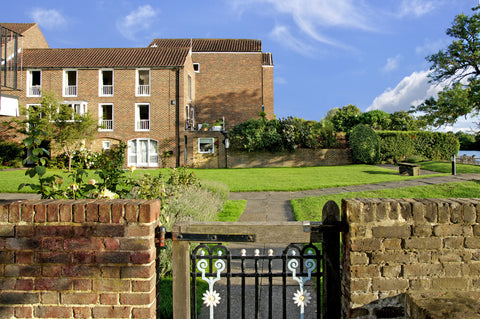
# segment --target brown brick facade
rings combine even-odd
[[[198,129],[198,125],[205,122],[211,125],[219,118],[226,118],[226,129],[251,118],[257,118],[263,109],[269,118],[273,118],[273,64],[270,54],[261,53],[261,41],[232,39],[174,40],[161,41],[160,45],[147,48],[97,49],[42,49],[48,46],[37,24],[26,25],[14,24],[25,36],[24,71],[19,75],[21,90],[8,93],[18,96],[20,105],[40,104],[41,98],[28,93],[32,82],[31,72],[41,72],[41,92],[52,92],[61,103],[83,103],[94,118],[102,120],[102,108],[113,109],[113,126],[100,129],[89,147],[93,151],[100,151],[105,145],[132,141],[129,151],[136,148],[140,151],[147,149],[158,153],[158,165],[152,162],[155,157],[146,156],[148,163],[140,163],[137,155],[136,165],[142,167],[160,166],[162,153],[172,152],[168,166],[192,165],[194,156],[187,151],[193,144],[185,145],[185,136]],[[63,91],[65,70],[77,70],[78,95],[74,97],[65,97]],[[150,70],[150,93],[147,97],[135,95],[138,69]],[[100,70],[113,70],[113,96],[101,96],[100,91]],[[144,115],[148,108],[149,118],[148,129],[137,130],[136,126],[140,105]],[[126,165],[131,164],[134,157],[127,156]]]
[[[226,117],[227,125],[230,127],[253,118],[258,118],[263,106],[267,101],[265,109],[269,118],[273,118],[273,87],[264,84],[264,73],[268,73],[265,80],[273,80],[273,76],[269,77],[268,70],[264,72],[262,65],[262,52],[257,53],[193,53],[193,63],[200,63],[200,72],[196,74],[197,81],[196,102],[198,106],[197,119],[198,123],[206,122],[212,124],[217,118]],[[270,95],[264,98],[264,92]]]

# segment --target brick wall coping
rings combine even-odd
[[[138,223],[151,223],[158,220],[160,209],[160,200],[131,200],[83,199],[78,200],[26,200],[20,201],[14,200],[0,201],[0,222],[5,222],[14,223],[18,222],[37,223],[53,222],[74,223],[81,223],[92,222],[117,224]]]

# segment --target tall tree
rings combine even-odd
[[[480,110],[480,6],[472,9],[473,13],[470,17],[462,13],[456,16],[451,27],[447,29],[446,34],[454,39],[447,48],[427,57],[427,61],[432,62],[430,78],[433,83],[445,83],[450,84],[439,95],[437,99],[433,98],[429,98],[423,103],[415,108],[415,110],[426,113],[422,117],[429,125],[440,126],[447,124],[454,124],[460,116],[477,115]]]
[[[355,105],[351,104],[344,106],[340,109],[334,113],[334,115],[330,118],[336,132],[349,132],[353,127],[359,123],[358,118],[362,111]]]

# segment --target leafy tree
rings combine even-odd
[[[69,160],[68,170],[71,171],[71,167],[72,159],[76,151],[81,149],[84,145],[86,141],[93,139],[94,134],[98,127],[97,123],[89,113],[80,115],[76,113],[74,109],[67,105],[59,103],[53,94],[47,92],[43,92],[43,97],[40,106],[32,106],[24,111],[26,118],[20,121],[18,131],[30,137],[35,131],[42,132],[40,141],[40,146],[44,148],[53,147],[63,151],[67,156]]]
[[[475,134],[470,134],[460,131],[459,131],[455,133],[455,134],[458,139],[460,143],[460,149],[463,150],[475,150],[479,147],[478,146]]]
[[[441,126],[447,124],[454,124],[460,116],[477,115],[480,110],[480,18],[480,7],[475,7],[472,15],[468,16],[462,13],[456,16],[451,27],[447,29],[446,34],[454,39],[447,48],[427,57],[427,61],[432,63],[430,76],[432,81],[436,83],[447,82],[453,84],[439,93],[438,99],[430,98],[420,105],[414,110],[426,113],[421,118],[425,119],[428,124],[436,126]]]
[[[358,121],[360,124],[364,124],[370,127],[375,130],[387,130],[389,129],[391,125],[391,121],[390,114],[385,112],[386,111],[378,110],[373,110],[368,112],[362,113],[358,116]]]
[[[336,132],[349,132],[355,125],[359,124],[358,117],[361,114],[361,110],[355,105],[350,104],[343,107],[334,113],[335,114],[331,117],[331,121],[334,126]]]

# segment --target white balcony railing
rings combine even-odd
[[[102,95],[105,96],[113,96],[113,85],[103,85],[101,89]]]
[[[100,123],[100,130],[105,131],[112,131],[113,129],[113,120],[101,120]]]
[[[136,129],[139,130],[150,130],[150,120],[140,120],[136,122]]]
[[[76,85],[74,86],[66,86],[65,89],[64,95],[67,96],[77,96],[77,87]]]
[[[146,95],[150,95],[150,85],[138,85],[137,90],[137,95],[141,95],[145,96]]]
[[[41,96],[41,86],[39,85],[34,85],[36,86],[31,86],[29,89],[29,96]]]

